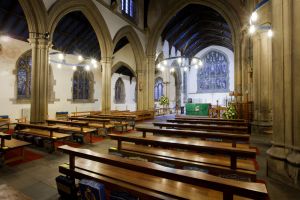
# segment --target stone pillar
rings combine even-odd
[[[48,117],[48,93],[49,65],[48,61],[49,53],[49,49],[51,45],[49,40],[35,35],[30,37],[29,41],[32,47],[32,64],[31,99],[31,109],[30,122],[35,123],[44,122]]]
[[[137,110],[143,110],[144,106],[144,99],[143,95],[144,87],[144,75],[142,70],[138,70],[137,73]]]
[[[253,93],[254,109],[254,113],[253,126],[257,128],[257,132],[262,132],[263,130],[272,126],[272,98],[273,100],[272,91],[272,63],[271,59],[272,57],[272,53],[270,50],[272,47],[272,38],[268,38],[267,31],[259,31],[253,38]]]
[[[154,95],[155,69],[155,56],[153,55],[148,55],[147,58],[146,67],[144,71],[144,72],[146,79],[146,89],[144,92],[145,101],[144,105],[145,107],[144,109],[150,110],[154,110]]]
[[[105,57],[101,59],[102,78],[102,112],[105,114],[109,114],[111,110],[111,76],[112,59],[108,57]]]
[[[300,18],[300,1],[296,0],[272,0],[272,22],[274,33],[272,50],[273,58],[273,132],[273,136],[272,147],[266,152],[269,156],[267,160],[267,168],[269,176],[280,180],[286,184],[290,184],[299,187],[300,151],[300,108],[299,104],[300,100],[300,70],[299,66],[300,58],[300,49],[299,51],[300,41],[299,37],[300,31],[300,27],[298,19]]]

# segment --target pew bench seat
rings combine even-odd
[[[212,155],[203,153],[199,153],[186,151],[181,151],[156,147],[151,147],[140,145],[138,145],[123,143],[121,151],[114,147],[109,148],[110,153],[122,154],[122,156],[135,157],[140,157],[146,159],[151,162],[160,162],[169,164],[177,168],[182,169],[190,167],[198,169],[202,169],[210,174],[217,175],[224,175],[223,177],[239,176],[238,178],[249,181],[256,181],[256,170],[254,161],[251,160],[237,159],[237,170],[230,169],[230,160],[228,157],[219,155]]]
[[[23,129],[18,131],[18,133],[34,135],[35,136],[39,136],[45,138],[47,138],[55,140],[65,139],[71,136],[67,135],[69,134],[65,134],[57,132],[53,132],[53,136],[51,138],[50,135],[49,131],[45,130],[36,129],[28,128],[27,129]]]
[[[12,138],[8,140],[5,140],[5,144],[4,145],[0,147],[0,159],[1,159],[5,162],[2,164],[9,164],[9,163],[24,159],[24,149],[25,147],[30,145],[30,143],[23,141],[17,140]]]

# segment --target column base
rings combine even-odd
[[[274,145],[269,149],[267,150],[267,154],[269,155],[267,159],[267,176],[271,178],[279,181],[290,186],[295,188],[300,189],[300,157],[300,153],[295,151],[290,151],[289,149],[282,147],[274,146]]]
[[[251,133],[257,134],[261,134],[265,133],[265,131],[272,129],[273,124],[272,121],[255,121],[251,122]]]

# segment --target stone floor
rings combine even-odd
[[[7,166],[0,168],[0,184],[6,184],[12,186],[35,200],[56,200],[60,197],[57,193],[55,179],[59,175],[58,166],[63,163],[68,161],[68,157],[60,152],[56,152],[52,154],[43,153],[46,155],[41,159],[11,167]],[[258,147],[260,154],[257,158],[260,168],[258,174],[258,179],[265,180],[271,200],[300,200],[300,191],[293,188],[287,185],[268,178],[266,175],[266,156],[265,152],[269,147],[270,136],[266,135],[259,134],[251,136],[251,145]],[[102,153],[107,153],[109,147],[117,145],[115,142],[108,139],[102,141],[97,143],[85,145],[83,148],[87,148]],[[155,120],[162,121],[168,117],[160,117]],[[151,124],[151,120],[145,123]],[[40,150],[35,150],[40,152]]]

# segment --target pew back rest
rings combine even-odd
[[[229,180],[199,172],[192,172],[173,169],[161,166],[156,164],[140,161],[130,160],[116,156],[104,154],[97,153],[87,149],[78,149],[64,145],[57,148],[61,151],[69,155],[70,164],[70,169],[73,170],[75,169],[75,157],[79,157],[98,162],[126,169],[134,169],[134,171],[142,172],[143,173],[177,181],[190,184],[197,186],[204,187],[223,192],[224,194],[224,199],[233,199],[233,194],[251,198],[256,199],[267,199],[268,197],[267,190],[265,185],[261,183],[253,183],[241,182],[233,180]]]
[[[16,130],[26,129],[28,128],[37,129],[44,130],[52,132],[58,131],[58,128],[56,127],[44,125],[29,124],[25,123],[17,123],[16,128]]]
[[[84,127],[88,126],[88,122],[77,122],[62,120],[47,120],[45,121],[49,124],[63,124],[73,126]]]

